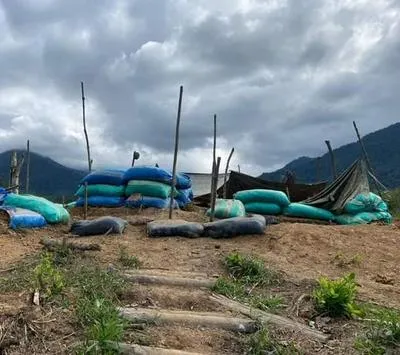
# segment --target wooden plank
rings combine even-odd
[[[150,346],[146,346],[135,344],[109,342],[110,346],[111,345],[123,355],[207,355],[205,354],[198,353],[183,351],[184,350],[169,349],[157,347]]]
[[[315,340],[323,342],[327,341],[329,338],[329,336],[321,332],[311,328],[306,325],[300,323],[284,317],[277,315],[268,313],[258,309],[252,308],[248,306],[232,300],[220,295],[215,294],[210,296],[210,299],[224,306],[229,308],[234,311],[238,312],[251,318],[261,322],[270,323],[276,326],[292,330],[298,332]]]
[[[257,325],[255,321],[247,319],[227,316],[221,313],[201,312],[179,311],[163,310],[159,310],[143,308],[120,308],[121,315],[128,320],[136,322],[153,322],[157,324],[171,324],[176,323],[188,326],[203,327],[222,329],[230,331],[245,333],[251,333],[257,331]]]
[[[212,279],[206,279],[202,278],[200,279],[179,277],[159,275],[153,275],[137,273],[124,273],[123,276],[127,281],[143,284],[153,284],[174,286],[193,287],[206,288],[210,288],[214,286],[216,281]]]

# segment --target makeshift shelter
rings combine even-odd
[[[269,181],[247,175],[239,172],[231,171],[229,178],[226,183],[226,192],[227,190],[226,198],[232,199],[234,194],[239,191],[255,189],[263,189],[283,191],[283,192],[288,193],[291,201],[296,202],[302,201],[310,197],[315,195],[321,191],[326,187],[327,183],[323,182],[315,184],[285,184],[287,183]],[[210,194],[208,194],[194,197],[194,204],[201,206],[209,206],[210,200]],[[217,190],[217,197],[223,197],[224,185]]]
[[[341,213],[345,205],[359,194],[366,194],[370,192],[368,177],[369,174],[366,162],[362,159],[360,159],[355,161],[352,165],[330,184],[320,192],[309,198],[305,199],[302,203],[312,206],[329,210],[335,213]]]

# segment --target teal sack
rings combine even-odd
[[[387,204],[383,201],[381,197],[371,192],[367,194],[361,194],[357,195],[354,199],[345,204],[344,211],[345,213],[355,215],[362,212],[387,212],[388,208]]]
[[[362,212],[355,215],[346,214],[340,215],[335,218],[336,223],[343,225],[353,225],[366,224],[377,221],[381,221],[388,224],[392,223],[392,215],[388,212]]]
[[[216,203],[215,208],[214,216],[220,219],[238,217],[244,217],[246,214],[245,208],[242,202],[238,200],[224,199],[217,199]],[[211,212],[210,208],[207,211],[207,215],[210,216]]]
[[[123,185],[118,186],[114,185],[96,184],[92,185],[88,185],[87,188],[87,193],[89,197],[92,196],[103,196],[116,197],[120,197],[124,196],[125,192],[125,186]],[[76,196],[80,197],[84,197],[85,195],[85,188],[82,184],[75,194]]]
[[[246,190],[240,191],[234,194],[233,198],[239,200],[246,204],[256,202],[263,202],[275,204],[284,207],[289,206],[290,202],[288,198],[284,192],[275,190],[257,189],[252,190]]]
[[[153,181],[136,180],[132,180],[128,182],[126,187],[125,194],[126,196],[130,196],[134,194],[140,194],[144,196],[153,197],[164,199],[170,197],[171,186],[167,184],[159,182]],[[174,198],[177,194],[176,188],[174,189]]]
[[[281,214],[282,210],[280,206],[276,204],[263,202],[251,202],[253,203],[248,203],[244,205],[246,212],[249,213],[264,215],[276,215]]]
[[[45,218],[48,223],[68,223],[70,219],[70,216],[68,212],[62,205],[54,203],[44,198],[32,195],[28,195],[8,194],[4,201],[4,206],[10,206],[22,208],[30,210],[36,212],[40,214]]]
[[[297,217],[304,218],[322,220],[326,220],[328,221],[335,220],[335,216],[331,212],[327,210],[299,203],[292,203],[284,209],[283,213],[287,216]]]

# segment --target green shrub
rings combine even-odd
[[[58,294],[63,290],[65,286],[65,282],[63,274],[55,268],[52,254],[48,253],[44,253],[42,257],[40,262],[34,270],[34,287],[40,291],[40,292],[45,294],[45,296],[49,298]]]
[[[280,355],[298,355],[303,353],[292,343],[289,343],[284,345],[272,337],[267,328],[262,327],[259,331],[250,336],[247,346],[248,349],[247,352],[248,355],[263,355],[267,354]]]
[[[325,277],[320,278],[318,281],[318,286],[313,294],[314,299],[318,310],[333,317],[345,315],[351,317],[356,315],[360,315],[360,311],[355,304],[354,301],[356,294],[356,290],[357,286],[355,280],[355,273],[351,273],[344,277],[336,280],[331,280]]]
[[[140,268],[141,264],[142,264],[140,260],[135,256],[132,256],[127,253],[126,248],[120,248],[119,262],[125,267],[133,268],[137,269]]]

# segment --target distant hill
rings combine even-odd
[[[400,123],[398,123],[366,135],[363,140],[375,174],[380,181],[388,187],[400,187]],[[296,176],[296,181],[308,183],[316,182],[317,178],[317,158],[303,157],[294,160],[281,169],[274,172],[267,173],[263,173],[260,177],[267,180],[280,181],[286,170],[290,170],[294,172]],[[338,172],[342,171],[351,165],[353,161],[360,157],[362,153],[358,142],[354,142],[340,147],[334,150]],[[319,180],[326,180],[330,181],[332,177],[330,165],[330,158],[328,153],[319,158]]]
[[[86,174],[85,172],[70,168],[64,166],[47,157],[31,152],[30,155],[30,186],[29,193],[45,196],[52,196],[56,197],[65,196],[72,196],[76,190],[79,182]],[[2,186],[8,186],[9,178],[11,151],[7,151],[0,154],[0,182]],[[20,192],[25,193],[26,171],[26,158],[21,172],[20,181]],[[18,149],[18,156],[24,152]]]

